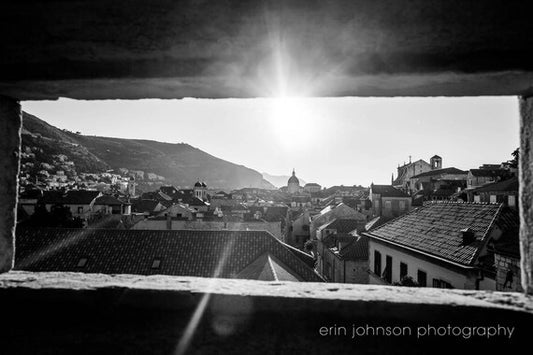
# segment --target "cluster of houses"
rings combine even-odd
[[[427,162],[422,159],[399,166],[397,178],[393,177],[390,185],[372,185],[367,189],[337,187],[334,194],[319,192],[317,201],[301,209],[290,225],[289,242],[300,248],[304,242],[316,260],[315,269],[327,282],[384,284],[426,287],[521,291],[519,245],[518,241],[519,223],[517,210],[518,184],[516,167],[507,162],[497,165],[488,164],[466,171],[451,167],[442,167],[442,157],[435,155]],[[302,191],[292,188],[293,195],[298,195]]]
[[[86,173],[78,172],[77,167],[74,161],[64,154],[60,154],[50,155],[46,162],[39,162],[36,154],[43,153],[43,148],[24,146],[21,153],[21,163],[19,177],[19,184],[23,190],[70,190],[82,189],[93,190],[97,190],[102,192],[111,191],[126,193],[131,186],[130,180],[163,181],[164,178],[155,174],[136,170],[130,170],[121,168],[116,171],[112,170],[98,172]],[[77,145],[73,143],[69,144]]]
[[[43,248],[43,242],[36,242],[44,232],[21,228],[16,251],[20,256],[20,269],[96,272],[151,274],[156,273],[190,276],[212,276],[274,280],[315,281],[429,287],[520,291],[520,258],[518,248],[517,180],[515,167],[510,164],[488,165],[465,171],[453,167],[443,168],[441,156],[433,156],[428,164],[423,159],[398,166],[398,176],[388,185],[322,187],[317,183],[300,184],[294,170],[285,187],[278,190],[245,188],[228,192],[209,189],[206,183],[197,181],[192,188],[161,186],[156,190],[135,195],[135,179],[128,181],[124,190],[108,194],[93,190],[43,191],[26,191],[20,195],[20,206],[29,217],[39,204],[49,210],[58,205],[67,206],[73,215],[87,220],[85,232],[58,229],[48,230],[50,243],[83,236],[83,241],[61,249],[75,256],[48,260],[43,267],[42,260],[30,260],[26,255],[39,255],[35,248]],[[230,258],[235,266],[219,276],[208,267],[194,266],[199,263],[215,265],[220,258]],[[101,251],[104,246],[82,247],[88,238],[101,239],[113,253]],[[216,238],[224,239],[229,249],[223,250]],[[102,216],[114,216],[113,223],[103,222]],[[134,266],[134,260],[145,260],[146,265]],[[106,253],[109,266],[98,253]],[[207,258],[191,257],[197,253],[205,254]],[[121,254],[128,249],[129,256]]]

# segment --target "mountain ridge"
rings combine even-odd
[[[107,137],[103,136],[91,136],[60,129],[33,115],[23,111],[22,145],[24,149],[32,152],[41,158],[42,162],[50,164],[51,156],[61,154],[66,155],[74,164],[78,172],[100,172],[112,169],[116,171],[120,169],[125,169],[154,174],[165,178],[164,183],[182,186],[191,186],[199,179],[205,181],[211,188],[230,189],[249,187],[275,189],[273,185],[264,179],[260,173],[250,168],[224,160],[201,150],[186,143],[168,143],[151,140]]]

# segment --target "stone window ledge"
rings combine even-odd
[[[12,291],[37,290],[43,291],[64,290],[74,293],[86,292],[125,291],[138,294],[158,294],[168,296],[190,296],[206,294],[268,298],[277,299],[297,299],[302,305],[307,301],[344,301],[361,304],[382,303],[414,305],[430,305],[450,307],[473,307],[517,311],[533,314],[533,297],[521,293],[421,288],[395,287],[390,286],[322,283],[269,282],[248,280],[222,279],[215,279],[192,277],[117,275],[52,272],[35,273],[20,271],[12,271],[0,275],[0,294]],[[151,307],[151,303],[142,303],[139,307]]]
[[[352,353],[364,354],[399,353],[409,354],[440,353],[491,353],[518,350],[529,345],[533,320],[533,299],[525,294],[496,292],[410,288],[385,286],[311,283],[265,282],[248,280],[214,279],[187,277],[116,275],[64,273],[35,273],[12,271],[0,276],[0,301],[3,305],[2,316],[3,329],[0,350],[1,354],[33,354],[37,352],[51,354],[93,353],[148,354],[244,354],[267,353],[285,354]],[[401,327],[415,331],[421,326],[466,328],[477,327],[494,327],[501,326],[514,328],[513,338],[502,336],[489,339],[479,336],[467,340],[456,336],[437,336],[418,338],[414,335],[395,337],[351,337],[353,327]],[[318,331],[324,327],[345,327],[347,334],[322,336]]]

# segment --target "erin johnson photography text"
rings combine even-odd
[[[354,324],[350,326],[340,326],[336,325],[330,326],[321,326],[318,331],[320,336],[338,336],[355,338],[362,337],[382,336],[389,337],[414,337],[418,338],[437,337],[456,337],[465,339],[478,338],[488,338],[501,337],[511,339],[515,331],[515,326],[505,326],[500,324],[484,326],[458,326],[449,324],[436,326],[431,325],[409,326],[377,326],[366,324],[362,325]]]

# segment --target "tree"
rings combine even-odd
[[[510,164],[511,168],[518,168],[519,152],[519,148],[516,148],[512,153],[513,159],[509,160],[508,163]]]
[[[419,284],[410,276],[405,275],[400,281],[401,282],[396,282],[392,285],[396,286],[413,287],[419,287]]]
[[[41,227],[39,226],[47,227],[50,221],[50,213],[48,212],[43,204],[38,204],[35,208],[34,213],[22,224],[27,225],[33,227]]]
[[[73,217],[68,207],[61,205],[52,206],[50,213],[47,211],[44,205],[41,204],[36,206],[34,214],[23,224],[32,227],[52,227],[75,228],[83,228],[83,220],[78,217]]]
[[[311,240],[307,240],[304,244],[304,250],[308,253],[312,253],[313,249],[314,249],[314,245],[312,241]]]

